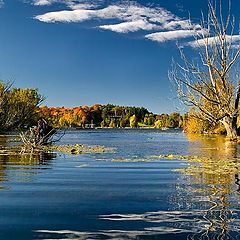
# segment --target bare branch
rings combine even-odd
[[[233,43],[235,40],[235,20],[231,15],[231,3],[229,0],[228,13],[225,20],[223,13],[222,1],[219,2],[218,11],[217,10],[216,3],[214,6],[209,0],[208,5],[209,10],[206,22],[202,12],[201,27],[202,31],[196,31],[195,38],[195,43],[199,45],[199,61],[196,63],[189,59],[185,54],[182,48],[179,48],[180,55],[182,60],[182,64],[178,63],[173,63],[171,72],[169,73],[169,77],[176,85],[179,98],[186,104],[194,106],[205,118],[214,122],[215,123],[220,121],[223,122],[226,128],[228,135],[234,135],[234,130],[236,133],[236,129],[232,129],[236,124],[236,120],[239,114],[240,87],[238,83],[237,87],[232,78],[237,78],[232,73],[240,54],[240,47],[235,50]],[[235,89],[237,89],[237,93],[235,96]]]

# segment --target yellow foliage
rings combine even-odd
[[[202,121],[202,120],[190,115],[188,118],[186,123],[184,127],[184,130],[189,133],[203,133],[204,129],[204,121]]]

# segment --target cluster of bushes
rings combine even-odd
[[[202,133],[213,134],[226,134],[226,130],[223,124],[220,122],[215,123],[206,119],[199,118],[199,116],[191,113],[189,113],[184,116],[184,123],[183,128],[185,132],[191,133],[204,134]],[[238,124],[238,128],[240,125],[240,124]]]
[[[36,108],[41,102],[43,100],[42,96],[38,93],[37,89],[25,88],[26,89],[20,88],[14,88],[11,83],[6,83],[0,82],[0,131],[7,131],[28,126],[29,126],[35,123],[37,118],[35,110]]]
[[[182,127],[183,122],[183,118],[178,113],[166,114],[157,115],[150,112],[145,108],[139,107],[118,106],[110,104],[104,105],[97,104],[92,106],[81,106],[72,108],[56,107],[49,107],[45,106],[37,108],[37,112],[39,116],[45,119],[52,125],[56,127],[80,127],[82,128],[94,126],[95,127],[103,127],[120,128],[129,127],[133,128],[138,127],[144,127],[167,128],[173,128]]]

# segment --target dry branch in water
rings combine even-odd
[[[56,134],[56,130],[52,127],[48,125],[46,121],[44,119],[40,119],[38,122],[38,125],[30,128],[29,130],[25,132],[21,132],[20,135],[22,142],[24,143],[24,147],[28,148],[33,150],[41,146],[48,145],[60,140],[62,136],[58,139],[54,139],[54,135]]]

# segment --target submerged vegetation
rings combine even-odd
[[[113,148],[102,146],[97,145],[91,146],[81,144],[67,145],[52,145],[38,146],[33,149],[28,147],[28,146],[20,144],[12,146],[1,146],[0,152],[0,156],[25,156],[29,157],[30,156],[34,158],[39,155],[46,154],[63,153],[76,155],[83,154],[108,153],[112,153],[116,150]],[[16,137],[15,140],[16,142]]]
[[[57,145],[44,147],[41,149],[48,151],[54,152],[58,152],[72,154],[77,154],[75,155],[81,154],[98,153],[114,152],[114,149],[112,148],[101,146],[89,146],[80,144],[77,144],[73,145]]]

